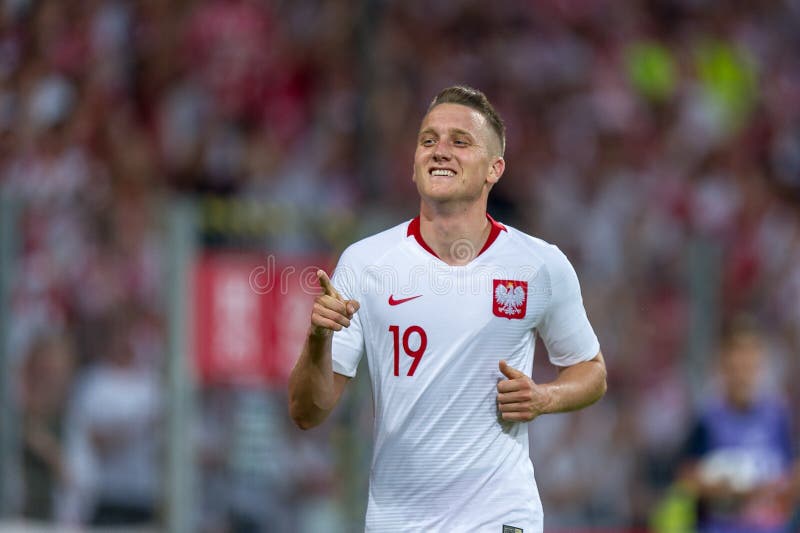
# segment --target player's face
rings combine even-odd
[[[499,153],[499,142],[485,118],[477,111],[463,105],[446,103],[435,107],[424,117],[420,130],[415,154],[413,179],[422,197],[438,202],[463,201],[475,201],[487,195],[491,186],[498,181],[504,169],[504,162]]]

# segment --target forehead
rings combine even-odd
[[[452,129],[458,129],[466,131],[474,135],[478,135],[485,134],[488,126],[486,119],[480,112],[469,107],[460,104],[444,103],[436,106],[427,113],[422,122],[420,130],[432,129],[437,132]]]

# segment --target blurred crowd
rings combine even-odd
[[[714,361],[722,325],[745,312],[759,324],[767,355],[762,385],[784,396],[797,425],[800,393],[789,381],[800,373],[800,22],[798,1],[602,0],[517,2],[364,0],[360,2],[309,0],[4,0],[0,5],[0,184],[17,206],[19,263],[13,285],[11,341],[23,430],[19,513],[37,520],[101,524],[149,522],[162,517],[165,326],[164,214],[174,196],[256,198],[294,212],[356,218],[352,239],[413,217],[418,199],[410,177],[416,131],[427,102],[443,87],[461,82],[484,90],[507,122],[506,174],[491,194],[489,212],[497,219],[559,245],[574,263],[609,367],[609,394],[600,404],[578,414],[547,417],[531,423],[532,453],[550,527],[646,526],[671,485],[698,406],[718,389]],[[301,434],[288,426],[282,390],[204,391],[198,434],[204,504],[197,512],[205,531],[318,531],[342,499],[342,428],[370,435],[369,424],[345,409],[321,433]],[[340,251],[348,240],[294,232],[257,241],[258,251]],[[533,377],[541,380],[550,372],[540,351]]]

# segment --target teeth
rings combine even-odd
[[[436,169],[431,171],[431,174],[435,176],[454,176],[455,174],[453,171],[445,169]]]

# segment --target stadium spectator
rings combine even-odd
[[[758,332],[746,324],[735,322],[721,340],[718,364],[721,390],[706,401],[699,413],[687,445],[687,456],[680,482],[698,500],[698,527],[702,533],[787,533],[791,513],[795,454],[791,418],[783,398],[771,392],[772,387],[765,387],[763,380],[769,364],[767,348]]]
[[[22,363],[20,390],[21,396],[23,439],[23,463],[22,467],[24,483],[23,516],[43,522],[52,521],[55,516],[57,490],[67,482],[68,471],[64,448],[65,422],[65,408],[70,392],[75,364],[74,349],[69,337],[57,334],[40,335],[34,342]]]
[[[85,371],[77,385],[75,397],[69,406],[67,433],[67,462],[70,478],[66,490],[61,519],[67,522],[100,526],[148,524],[154,521],[160,505],[159,450],[161,439],[161,387],[157,376],[149,365],[142,364],[144,348],[134,326],[141,322],[131,307],[127,307],[116,316],[108,327],[107,353]]]

